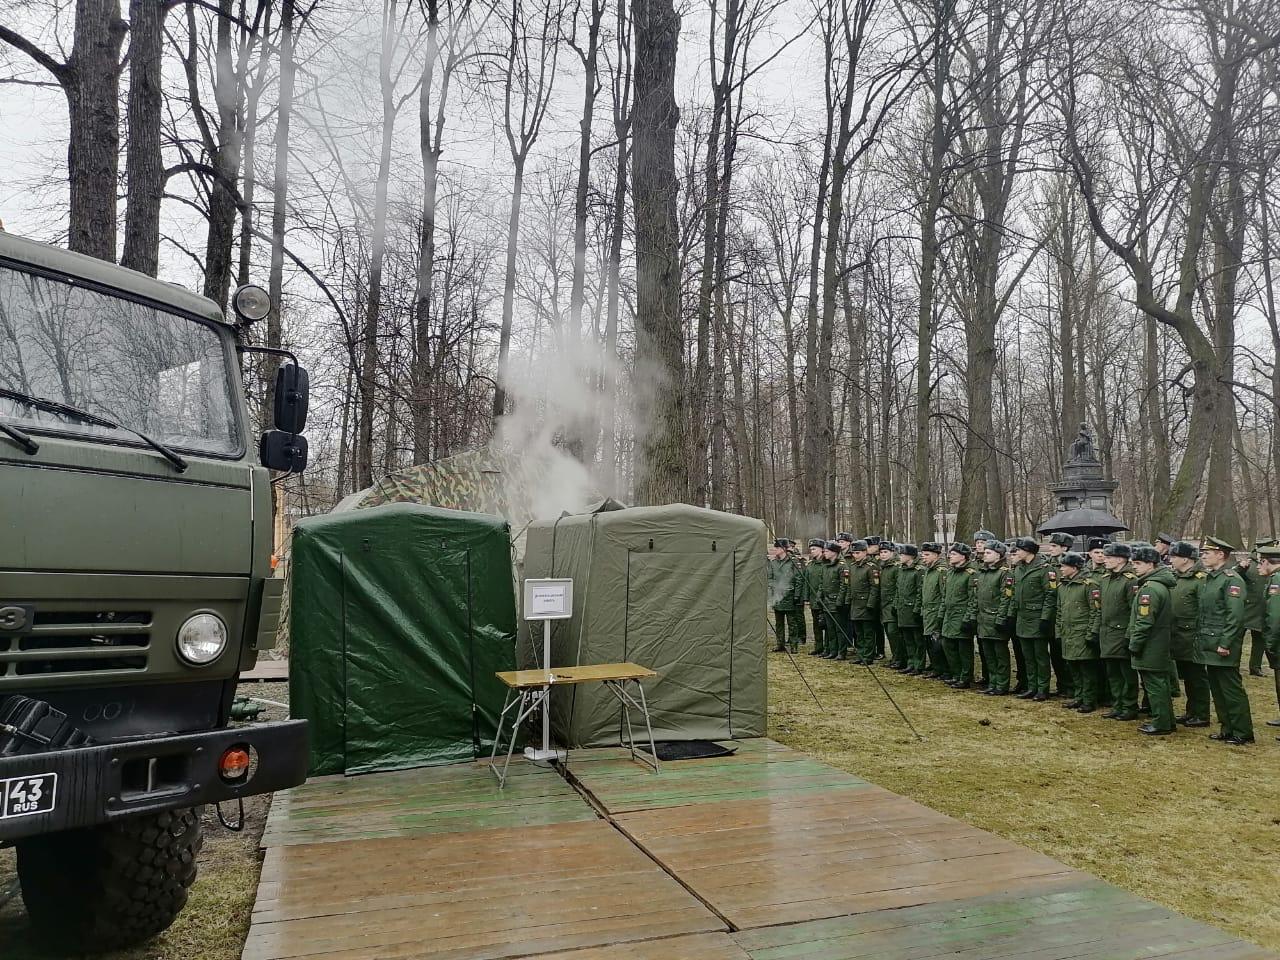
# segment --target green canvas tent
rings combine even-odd
[[[395,504],[305,519],[293,531],[290,695],[293,716],[311,720],[311,775],[357,773],[466,760],[489,752],[505,692],[494,672],[513,668],[516,621],[508,523],[497,517],[412,504]]]
[[[552,666],[631,661],[656,670],[660,676],[644,684],[658,740],[725,739],[763,736],[766,731],[766,603],[765,528],[759,520],[680,504],[627,508],[608,500],[589,513],[535,522],[528,527],[524,575],[528,578],[571,578],[574,582],[573,618],[552,624]],[[571,748],[618,743],[622,720],[619,704],[606,688],[583,685],[560,691],[553,696],[552,727],[560,743]],[[541,657],[541,623],[522,628],[519,661],[530,667]]]

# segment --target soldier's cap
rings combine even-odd
[[[857,552],[865,552],[868,548],[868,544],[866,540],[859,539],[852,542],[850,546],[850,550]]]
[[[777,538],[773,540],[773,547],[778,548],[782,548],[784,549],[790,547],[791,541],[785,538]]]
[[[1061,566],[1069,566],[1078,570],[1083,569],[1088,560],[1083,554],[1072,551],[1063,555],[1061,562]]]
[[[825,548],[825,541],[820,538],[813,538],[808,541],[808,545],[810,548],[814,547]]]
[[[836,535],[836,540],[850,543],[853,542],[854,538],[852,534],[847,532],[841,532]]]
[[[1264,547],[1276,545],[1277,542],[1275,538],[1271,537],[1260,537],[1255,540],[1255,549],[1260,549]]]
[[[927,541],[921,543],[919,548],[920,552],[928,552],[936,554],[941,554],[943,551],[942,545],[937,542]]]
[[[1203,549],[1215,549],[1228,554],[1235,552],[1236,548],[1226,541],[1216,537],[1206,535],[1203,539]]]
[[[1030,537],[1019,537],[1013,543],[1014,549],[1021,550],[1034,555],[1039,553],[1040,545],[1037,541]]]
[[[993,538],[984,544],[984,549],[998,553],[1002,556],[1006,554],[1008,550],[1007,545],[1002,541]]]
[[[1090,537],[1087,541],[1087,550],[1091,551],[1097,549],[1105,549],[1107,542],[1104,538],[1098,537]]]
[[[1049,542],[1068,549],[1074,545],[1075,539],[1073,535],[1063,532],[1056,532],[1049,535]]]
[[[1160,563],[1160,555],[1153,545],[1143,542],[1132,545],[1131,553],[1133,561],[1155,564]]]
[[[1170,534],[1163,532],[1159,532],[1156,537],[1156,540],[1169,546],[1172,546],[1177,540]]]
[[[894,542],[890,540],[882,540],[879,545],[879,550],[882,551],[896,552],[898,548]]]
[[[841,552],[842,548],[838,541],[835,540],[825,541],[824,550],[830,551],[837,554]]]
[[[901,545],[899,548],[900,553],[905,556],[914,557],[918,556],[920,549],[914,544],[907,543]],[[1280,552],[1280,548],[1276,549]]]
[[[1260,545],[1257,551],[1260,558],[1268,560],[1274,563],[1280,562],[1280,545],[1274,544]]]
[[[1121,542],[1113,542],[1106,544],[1103,548],[1104,555],[1111,557],[1119,557],[1129,559],[1132,552],[1129,545]]]
[[[992,541],[998,539],[993,532],[986,530],[979,530],[973,534],[972,539],[974,541],[982,540],[985,541]]]
[[[869,545],[876,545],[880,544],[882,538],[878,536],[874,535],[870,535],[863,538],[865,542]]]
[[[952,544],[951,544],[949,552],[958,554],[967,557],[972,556],[972,548],[966,543],[958,541]]]
[[[1169,552],[1170,556],[1175,557],[1181,557],[1194,560],[1199,558],[1199,548],[1192,542],[1185,540],[1179,540],[1171,544]]]

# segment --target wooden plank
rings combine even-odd
[[[331,960],[362,957],[498,958],[646,940],[654,937],[725,930],[723,923],[611,826],[596,820],[526,828],[273,847],[267,851],[253,921],[243,955],[246,960],[323,956]]]
[[[485,764],[465,764],[380,773],[351,778],[333,777],[318,779],[276,795],[262,840],[263,847],[397,837],[422,836],[507,827],[594,820],[597,814],[557,772],[522,762],[512,764],[506,786],[502,790]]]
[[[740,932],[733,936],[753,960],[864,960],[891,956],[898,960],[1004,960],[1143,960],[1160,957],[1268,956],[1263,952],[1207,925],[1196,923],[1096,880],[1080,876],[1065,889],[1036,896],[1018,892],[896,910],[889,910]]]
[[[683,936],[573,951],[539,955],[539,960],[750,960],[749,956],[729,935],[721,933],[709,933],[690,936]]]

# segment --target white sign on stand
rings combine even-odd
[[[568,619],[572,616],[573,584],[572,579],[525,579],[523,618],[527,620],[543,620]]]
[[[565,752],[550,748],[549,714],[551,686],[555,680],[551,672],[551,620],[571,619],[573,599],[573,581],[569,579],[526,579],[524,583],[523,614],[526,621],[543,621],[543,655],[541,665],[547,676],[547,684],[542,693],[542,748],[526,747],[524,753],[528,759],[537,761],[564,760],[566,756]]]

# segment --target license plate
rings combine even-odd
[[[56,772],[38,775],[0,780],[0,820],[47,813],[53,811],[55,807],[57,776]]]

